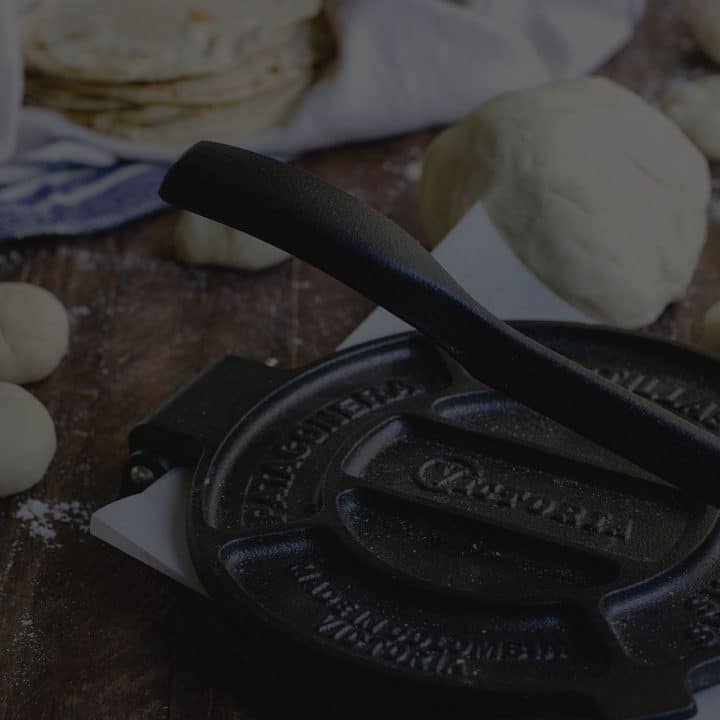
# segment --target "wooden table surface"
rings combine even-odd
[[[1,247],[0,279],[39,283],[58,295],[72,315],[72,351],[52,378],[32,388],[57,422],[59,449],[46,479],[28,494],[0,501],[0,720],[42,718],[268,718],[252,691],[252,674],[239,667],[235,684],[217,681],[212,646],[198,617],[203,607],[187,590],[88,535],[89,514],[118,496],[128,431],[172,392],[217,356],[231,353],[261,359],[274,357],[283,365],[301,365],[331,351],[372,308],[368,302],[320,272],[297,261],[255,275],[184,267],[173,261],[169,238],[175,215],[170,212],[94,237],[39,240]],[[430,130],[402,137],[319,152],[301,159],[301,164],[365,200],[420,236],[414,187],[424,147],[436,133]],[[679,14],[683,1],[653,0],[633,42],[601,71],[649,98],[687,73],[708,70]],[[699,270],[686,299],[670,309],[650,331],[693,343],[703,311],[720,297],[720,233],[714,224]]]

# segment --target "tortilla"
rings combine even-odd
[[[61,77],[111,83],[164,81],[230,71],[251,53],[264,46],[280,30],[317,15],[321,8],[321,0],[121,0],[44,0],[24,16],[23,41],[27,66],[31,70]]]
[[[67,111],[92,112],[125,109],[129,109],[132,105],[124,101],[107,97],[97,97],[76,92],[71,92],[55,86],[46,84],[28,75],[25,84],[25,104],[47,107],[63,112]]]
[[[91,83],[65,79],[36,73],[29,73],[27,79],[27,96],[34,101],[61,110],[100,111],[150,105],[207,105],[237,101],[284,86],[289,82],[312,72],[314,67],[332,54],[332,46],[324,25],[314,22],[303,22],[294,29],[286,44],[280,47],[262,51],[248,58],[241,66],[222,73],[159,83]]]
[[[298,78],[281,88],[257,95],[241,102],[192,109],[168,106],[153,106],[152,110],[112,111],[91,113],[67,112],[66,116],[72,120],[101,132],[122,137],[138,143],[174,149],[182,149],[199,140],[210,139],[226,142],[238,142],[268,127],[285,121],[314,76],[310,74],[306,77]]]

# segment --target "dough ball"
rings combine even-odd
[[[720,302],[711,306],[704,316],[702,326],[702,346],[708,351],[720,357]]]
[[[45,378],[55,370],[68,348],[69,336],[69,321],[67,313],[55,296],[41,287],[23,283],[0,283],[0,380],[23,384],[38,381]]]
[[[697,42],[701,49],[713,60],[720,63],[720,0],[689,0],[687,7],[687,18]]]
[[[252,271],[264,269],[277,265],[290,257],[287,253],[240,231],[235,230],[225,225],[188,212],[183,212],[175,230],[175,247],[178,258],[187,263],[199,265],[210,265]]]
[[[667,92],[660,100],[662,108],[709,159],[715,161],[720,160],[720,75],[713,75],[680,84]]]
[[[44,407],[31,393],[16,385],[0,382],[0,498],[27,490],[42,479],[55,453],[56,447],[55,425]]]
[[[603,78],[583,78],[502,95],[487,102],[457,125],[444,132],[429,146],[423,171],[420,202],[424,222],[434,241],[445,235],[477,201],[482,201],[496,226],[517,255],[545,283],[578,308],[606,323],[633,328],[654,322],[669,302],[680,299],[690,282],[706,237],[707,211],[711,190],[707,161],[670,120],[633,93]],[[468,261],[482,263],[481,256]]]

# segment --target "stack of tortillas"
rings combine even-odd
[[[332,33],[321,15],[322,0],[57,0],[41,0],[24,18],[23,36],[27,73],[27,103],[54,108],[73,120],[94,129],[145,144],[182,147],[199,138],[237,141],[286,119],[319,70],[333,55]]]

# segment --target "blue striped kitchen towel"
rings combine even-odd
[[[60,138],[0,166],[0,239],[20,238],[47,235],[73,235],[108,229],[152,213],[164,205],[156,194],[167,166],[119,159],[114,155],[69,139]]]

